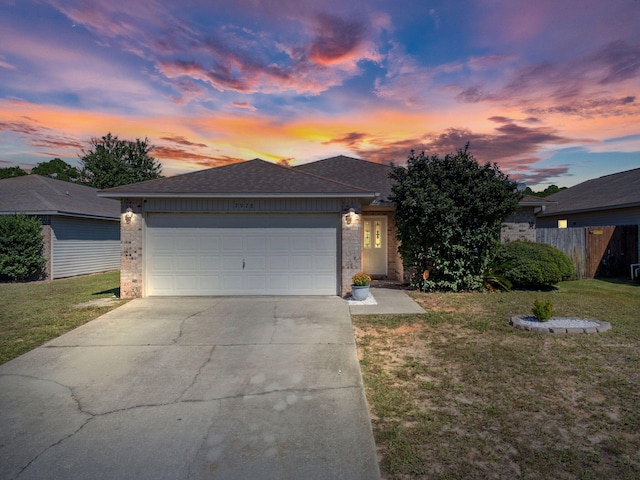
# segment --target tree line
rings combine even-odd
[[[147,139],[123,140],[109,133],[101,138],[94,137],[90,140],[88,149],[83,149],[79,155],[79,169],[58,158],[39,163],[31,170],[31,174],[49,176],[60,180],[84,185],[96,188],[104,189],[162,177],[162,165],[149,153],[153,147]],[[0,168],[0,179],[22,176],[29,174],[18,166],[4,168]]]

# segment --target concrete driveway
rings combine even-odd
[[[0,367],[0,479],[316,479],[376,479],[380,477],[347,303],[338,297],[249,297],[241,298],[140,298]]]

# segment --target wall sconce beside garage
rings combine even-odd
[[[345,215],[345,221],[347,225],[351,225],[354,220],[356,216],[356,212],[354,208],[350,208],[346,214]]]
[[[124,216],[126,224],[130,224],[133,217],[133,212],[132,208],[128,207],[125,212]]]

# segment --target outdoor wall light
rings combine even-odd
[[[125,218],[125,222],[128,224],[130,224],[133,216],[133,211],[130,207],[126,209]]]
[[[345,221],[347,225],[350,225],[355,217],[356,213],[355,209],[354,208],[350,208],[348,212],[345,215]]]

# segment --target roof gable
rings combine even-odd
[[[614,208],[640,206],[640,168],[592,179],[547,197],[557,204],[548,206],[544,215],[555,215],[559,214],[591,211]]]
[[[334,157],[293,167],[296,170],[320,176],[345,183],[376,192],[380,194],[374,205],[391,204],[389,200],[392,182],[389,176],[393,167],[387,165],[354,158],[345,156]]]
[[[110,197],[137,196],[183,196],[187,197],[244,196],[355,196],[372,197],[374,192],[370,190],[276,164],[259,159],[193,172],[186,174],[117,187],[102,191],[99,195]]]
[[[113,200],[101,198],[97,196],[98,189],[38,175],[31,174],[24,176],[5,179],[0,180],[0,214],[21,213],[47,215],[66,215],[118,219],[120,215],[120,202]]]

